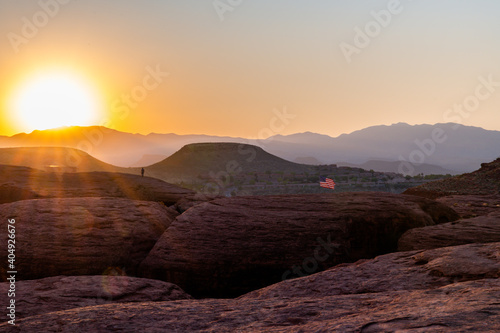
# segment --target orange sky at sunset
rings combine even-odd
[[[493,130],[500,130],[500,47],[497,40],[500,35],[500,2],[491,0],[474,1],[335,1],[263,0],[241,1],[239,5],[215,8],[214,1],[96,1],[59,0],[17,1],[0,0],[0,136],[64,125],[104,125],[123,131],[146,134],[151,132],[256,137],[261,129],[267,127],[277,110],[284,110],[295,117],[278,135],[309,131],[335,136],[374,125],[404,122],[412,124],[456,121]],[[466,112],[448,111],[458,105],[475,102],[468,97],[477,95],[478,88],[483,97]]]

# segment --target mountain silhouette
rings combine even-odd
[[[187,145],[169,157],[161,161],[146,168],[148,175],[157,178],[170,182],[178,183],[184,181],[190,182],[194,179],[199,178],[218,178],[228,175],[233,176],[238,174],[261,173],[271,171],[275,172],[278,171],[286,173],[299,173],[314,172],[314,167],[306,165],[294,163],[280,158],[271,154],[256,146],[246,144],[234,143],[198,143]]]
[[[204,135],[185,135],[152,133],[147,135],[127,133],[99,126],[85,127],[71,127],[55,130],[35,131],[29,134],[23,133],[8,137],[0,137],[0,147],[34,147],[45,146],[68,147],[80,149],[102,161],[122,167],[138,167],[147,166],[161,161],[164,156],[170,156],[186,145],[194,143],[221,142],[230,142],[257,145],[272,154],[289,161],[303,161],[309,164],[329,164],[342,163],[361,165],[370,161],[384,161],[389,162],[379,170],[389,172],[394,171],[394,162],[406,161],[414,165],[416,173],[422,173],[446,171],[455,174],[476,170],[482,162],[496,159],[500,154],[500,131],[485,130],[481,128],[450,123],[430,125],[410,125],[403,123],[388,125],[374,126],[336,137],[308,132],[289,135],[276,135],[265,140],[252,140],[234,137],[224,137]]]

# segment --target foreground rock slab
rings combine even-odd
[[[175,285],[161,281],[114,275],[102,275],[100,276],[64,276],[52,277],[38,280],[16,281],[16,317],[20,319],[40,314],[82,307],[113,303],[171,301],[192,298]],[[6,295],[9,288],[9,283],[0,283],[0,295]],[[2,297],[0,304],[4,310],[9,304],[7,297]]]
[[[17,320],[15,328],[5,323],[0,324],[0,332],[138,332],[377,332],[494,332],[500,330],[500,243],[474,244],[430,250],[388,254],[371,260],[364,260],[351,264],[344,264],[314,275],[285,281],[234,299],[183,300],[160,302],[120,303],[90,306],[43,314]]]
[[[398,247],[400,251],[405,251],[425,249],[429,249],[475,243],[481,243],[500,242],[500,210],[486,216],[482,216],[448,223],[409,230],[400,238]]]
[[[319,298],[294,298],[292,294],[289,298],[254,299],[185,301],[112,304],[81,308],[46,314],[19,320],[14,328],[5,323],[0,325],[0,332],[177,332],[393,332],[400,331],[423,332],[492,332],[500,330],[500,279],[484,279],[454,284],[430,290],[398,291],[367,294],[330,296]]]
[[[396,251],[398,238],[409,229],[455,220],[459,217],[452,209],[434,201],[417,197],[382,193],[341,193],[343,194],[223,198],[193,207],[177,218],[166,231],[140,267],[145,277],[158,279],[175,283],[195,297],[230,297],[261,288],[284,279],[310,274],[343,263]]]
[[[7,219],[15,219],[16,237],[16,268],[19,272],[17,279],[35,279],[60,275],[101,275],[109,269],[118,268],[130,275],[135,275],[140,262],[144,259],[161,235],[178,213],[160,203],[113,198],[67,198],[65,199],[45,199],[20,201],[13,203],[0,205],[0,236],[1,244],[7,244]],[[0,281],[6,281],[5,264],[0,269]],[[1,246],[0,257],[7,258],[7,246]]]

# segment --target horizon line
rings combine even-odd
[[[378,127],[390,127],[398,125],[406,125],[412,127],[421,126],[456,125],[465,127],[476,128],[488,131],[500,131],[500,130],[493,130],[484,128],[479,126],[467,125],[452,122],[431,124],[429,123],[411,124],[404,122],[397,122],[389,125],[385,124],[374,125],[355,130],[351,132],[339,134],[338,136],[332,136],[327,134],[315,132],[307,130],[303,132],[298,132],[284,135],[278,133],[263,139],[252,137],[243,137],[227,135],[205,134],[204,133],[198,134],[191,133],[189,134],[180,134],[172,132],[161,133],[155,132],[151,132],[146,134],[137,132],[128,132],[126,131],[108,127],[101,125],[91,125],[85,126],[79,125],[63,126],[54,128],[42,129],[35,129],[30,132],[20,132],[10,135],[0,134],[0,137],[12,138],[19,135],[30,135],[36,132],[60,131],[78,128],[102,128],[113,131],[134,135],[148,136],[151,135],[166,135],[189,136],[208,136],[212,137],[236,139],[257,140],[264,141],[274,137],[285,137],[303,134],[312,134],[334,138],[338,138],[342,136],[351,134],[371,128]]]

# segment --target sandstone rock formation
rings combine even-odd
[[[500,242],[500,210],[486,216],[482,216],[448,223],[409,230],[400,238],[398,247],[400,251],[405,251],[425,249],[429,249],[473,243],[479,243]]]
[[[195,297],[218,297],[233,296],[269,285],[284,279],[310,274],[344,262],[373,257],[380,254],[396,251],[398,238],[409,229],[455,220],[459,217],[452,209],[433,201],[416,197],[377,193],[341,193],[343,194],[223,198],[196,206],[179,216],[166,231],[141,266],[146,277],[159,279],[175,283]]]
[[[491,213],[500,211],[500,195],[453,195],[439,198],[435,200],[453,208],[463,218],[468,218],[480,216],[487,215]]]
[[[176,209],[181,212],[206,199],[190,190],[167,183],[158,179],[128,174],[103,172],[75,173],[65,173],[45,172],[24,167],[6,166],[0,165],[0,199],[0,203],[5,203],[36,198],[45,198],[94,197],[115,197],[149,201],[160,201]],[[6,193],[6,189],[11,192],[10,198]]]
[[[22,200],[37,199],[43,197],[28,189],[24,189],[17,186],[13,184],[2,184],[0,187],[0,204],[5,203],[13,202]]]
[[[178,213],[160,203],[113,198],[61,198],[18,201],[14,203],[0,205],[0,234],[1,244],[7,244],[7,221],[11,218],[15,218],[16,236],[16,267],[19,272],[18,279],[33,279],[61,275],[100,275],[110,267],[118,267],[130,275],[136,274],[138,266],[147,255],[158,239]],[[0,249],[0,258],[7,258],[7,247],[3,245]],[[5,265],[0,272],[1,281],[5,281]]]
[[[36,280],[16,281],[16,315],[19,319],[41,314],[75,308],[112,303],[141,302],[152,302],[191,299],[191,297],[175,285],[162,281],[115,275],[119,272],[109,272],[109,275],[91,276],[62,276],[52,277]],[[0,283],[0,295],[5,296],[9,288],[9,283]],[[3,296],[0,300],[0,308],[4,309],[8,306],[9,298]]]
[[[393,253],[377,257],[370,260],[361,260],[355,263],[339,265],[328,270],[306,277],[286,281],[246,294],[240,298],[264,299],[292,297],[296,298],[305,297],[322,297],[335,295],[364,294],[406,290],[431,289],[444,286],[453,283],[489,278],[500,278],[500,243],[492,243],[490,244],[473,244],[422,251],[412,251]]]
[[[345,264],[311,276],[283,282],[233,300],[223,299],[192,300],[100,305],[50,313],[19,320],[15,328],[0,323],[0,331],[18,332],[25,331],[55,332],[106,331],[135,332],[139,331],[200,332],[393,332],[400,331],[423,332],[492,332],[500,330],[500,270],[499,257],[500,243],[478,244],[430,250],[391,254],[353,264]],[[387,267],[393,268],[386,274]]]

